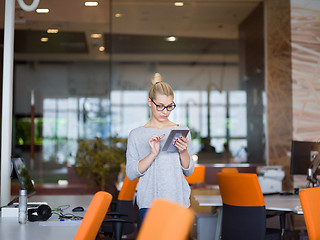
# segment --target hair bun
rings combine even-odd
[[[159,82],[162,82],[163,80],[160,74],[161,73],[155,73],[153,77],[151,79],[151,84],[154,85]]]

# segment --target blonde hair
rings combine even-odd
[[[154,99],[156,98],[156,94],[160,94],[168,96],[173,96],[173,91],[171,87],[168,83],[163,82],[163,80],[160,74],[159,73],[155,73],[153,77],[151,79],[151,83],[152,85],[149,91],[149,98],[153,100]]]

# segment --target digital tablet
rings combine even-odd
[[[177,151],[177,149],[173,144],[173,143],[176,138],[180,138],[180,136],[182,136],[186,137],[189,131],[190,130],[171,130],[171,131],[162,149],[162,151],[166,151],[171,152]]]

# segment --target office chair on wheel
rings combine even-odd
[[[299,194],[300,200],[307,229],[309,239],[312,240],[316,240],[320,239],[320,207],[319,203],[320,195],[320,187],[315,187],[317,188],[307,188],[300,191]]]
[[[225,167],[221,169],[221,172],[226,173],[238,173],[238,169],[234,167]]]
[[[276,239],[280,239],[281,235],[281,231],[276,229],[266,229],[266,216],[265,203],[258,179],[256,174],[244,173],[226,173],[218,172],[217,177],[223,205],[222,212],[222,230],[221,232],[222,240],[232,240],[236,239],[243,240],[255,240]]]
[[[82,221],[78,230],[75,236],[74,240],[94,240],[96,237],[100,226],[104,218],[107,211],[112,200],[112,195],[106,192],[100,191],[99,190],[94,196]]]
[[[117,240],[121,239],[121,236],[133,233],[138,230],[137,229],[135,222],[139,221],[139,215],[136,213],[139,212],[135,209],[134,202],[134,198],[137,184],[139,179],[138,178],[134,180],[129,180],[126,175],[123,184],[119,193],[117,201],[113,202],[111,205],[111,212],[106,213],[107,217],[104,220],[101,226],[100,231],[104,234],[113,238]]]
[[[185,177],[188,183],[191,184],[195,184],[204,183],[205,181],[205,166],[203,165],[197,165],[199,166],[195,166],[194,169],[193,173],[188,177]]]

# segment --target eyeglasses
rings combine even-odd
[[[152,98],[151,101],[155,104],[157,111],[163,111],[164,109],[168,109],[166,110],[171,111],[175,109],[176,105],[174,102],[171,104],[167,106],[165,106],[162,104],[159,105],[154,102]]]

